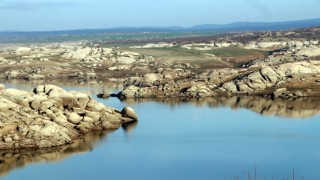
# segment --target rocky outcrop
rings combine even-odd
[[[132,46],[131,48],[137,49],[146,48],[146,49],[149,48],[163,48],[170,47],[174,47],[175,45],[171,43],[159,42],[161,43],[155,43],[157,44],[153,43],[149,43],[142,46]]]
[[[190,72],[183,71],[179,75],[178,70],[168,69],[158,69],[156,73],[149,73],[142,77],[132,77],[127,79],[124,83],[124,90],[118,94],[112,95],[122,99],[127,98],[152,98],[177,97],[194,98],[222,96],[243,95],[269,95],[273,97],[291,98],[294,97],[303,97],[311,95],[314,96],[319,96],[320,94],[306,92],[307,88],[303,91],[290,89],[283,91],[280,89],[287,86],[293,80],[297,80],[302,81],[307,78],[311,82],[303,82],[299,84],[300,88],[309,86],[315,76],[320,73],[320,62],[316,61],[312,61],[308,62],[304,61],[300,62],[288,63],[271,66],[264,66],[257,68],[251,68],[239,70],[227,69],[221,69],[209,71],[198,75],[196,75]],[[319,86],[316,82],[312,82],[315,86]]]
[[[311,57],[320,56],[320,47],[316,46],[309,46],[311,47],[304,48],[298,51],[297,54],[297,55],[302,56]]]
[[[13,53],[18,55],[28,53],[32,50],[30,47],[19,47],[14,51],[13,52]]]
[[[3,143],[0,143],[0,149],[38,148],[53,147],[71,143],[76,139],[80,139],[83,135],[95,130],[112,129],[116,129],[120,127],[122,123],[126,123],[136,121],[138,117],[131,108],[126,108],[121,112],[111,107],[107,107],[91,98],[87,95],[76,91],[66,91],[54,85],[40,85],[33,90],[33,92],[28,92],[15,89],[6,89],[2,86],[0,93],[0,139]]]
[[[21,73],[17,70],[9,70],[11,71],[7,71],[4,73],[7,79],[13,79],[17,78],[20,74]]]
[[[0,69],[0,78],[5,79],[43,80],[56,79],[79,79],[83,81],[96,80],[96,79],[103,80],[110,78],[122,78],[134,74],[141,74],[143,75],[150,72],[150,68],[154,68],[156,66],[161,66],[162,62],[158,63],[152,56],[147,56],[136,52],[120,51],[118,49],[102,48],[97,45],[93,46],[88,43],[84,43],[70,44],[65,42],[60,44],[52,44],[34,45],[27,48],[25,47],[11,47],[14,48],[4,51],[0,51],[0,64],[2,65]],[[119,71],[114,73],[109,71]],[[79,75],[75,73],[80,72]]]
[[[266,48],[279,47],[283,47],[287,45],[287,43],[285,42],[261,42],[257,43],[257,46],[260,48]]]
[[[39,74],[29,74],[31,75],[27,75],[25,79],[30,80],[39,80],[47,78],[43,75]]]
[[[68,50],[62,54],[62,58],[73,59],[88,62],[97,61],[99,62],[107,59],[105,57],[109,56],[113,51],[112,49],[106,48],[85,47],[84,47],[74,47],[74,49],[70,50]]]
[[[166,69],[160,68],[154,73],[149,73],[141,77],[131,77],[124,81],[124,90],[118,94],[113,94],[110,96],[115,96],[122,99],[126,98],[130,98],[167,97],[179,97],[177,96],[186,97],[193,97],[212,96],[217,95],[211,90],[214,85],[209,85],[202,82],[191,82],[187,80],[187,79],[196,75],[188,70],[177,69],[165,68]],[[98,96],[103,97],[103,94]]]
[[[135,62],[137,60],[133,57],[118,57],[116,61],[121,64],[131,64]]]
[[[320,73],[320,64],[317,60],[309,63],[307,62],[299,62],[282,64],[277,66],[266,66],[261,68],[256,71],[243,76],[238,77],[231,81],[227,82],[222,85],[222,89],[224,89],[229,92],[234,93],[250,93],[262,91],[268,88],[274,88],[278,87],[287,82],[290,78],[295,77],[301,77],[308,76]]]

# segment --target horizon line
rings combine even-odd
[[[147,28],[160,29],[174,28],[185,29],[190,29],[199,26],[207,25],[211,25],[222,26],[235,24],[240,23],[271,23],[269,24],[276,23],[286,23],[303,21],[320,20],[320,16],[319,18],[301,19],[296,20],[280,21],[235,21],[227,23],[213,23],[197,24],[190,26],[176,26],[172,25],[164,26],[154,26],[150,25],[138,26],[117,26],[111,27],[91,28],[86,28],[70,29],[42,30],[0,30],[0,33],[25,33],[44,32],[54,32],[73,31],[93,30],[103,30],[122,29],[130,28],[135,29]]]

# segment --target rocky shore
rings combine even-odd
[[[132,77],[127,79],[124,83],[124,89],[119,94],[110,94],[121,99],[130,98],[198,98],[222,96],[263,96],[289,98],[298,97],[311,97],[320,96],[319,90],[320,86],[320,61],[301,61],[281,64],[256,66],[252,66],[248,68],[236,69],[220,69],[212,70],[199,74],[195,74],[190,71],[159,68],[156,73],[149,73],[142,77]]]
[[[121,111],[106,106],[96,101],[87,95],[76,91],[66,91],[54,85],[41,85],[37,87],[31,92],[23,91],[15,89],[6,89],[4,85],[0,85],[0,141],[0,149],[14,149],[37,148],[42,148],[55,147],[66,144],[71,144],[76,140],[93,131],[97,131],[115,129],[119,128],[123,124],[137,121],[138,117],[132,108],[126,107]]]

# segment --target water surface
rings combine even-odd
[[[320,165],[320,134],[319,101],[302,100],[296,101],[270,100],[258,98],[230,98],[210,99],[187,102],[169,100],[155,101],[146,100],[122,102],[113,98],[104,100],[95,98],[99,101],[113,107],[120,109],[128,105],[132,106],[139,115],[139,122],[128,127],[124,127],[113,132],[107,132],[90,135],[71,146],[38,151],[14,151],[0,152],[0,172],[5,180],[20,179],[69,179],[83,180],[88,179],[228,179],[253,177],[256,170],[257,177],[269,179],[290,179],[295,169],[295,179],[320,179],[319,169]],[[119,90],[117,86],[106,84],[92,84],[56,83],[65,89],[82,91],[88,93],[93,97],[97,94],[103,92],[115,92]],[[10,82],[5,84],[6,86],[26,90],[30,90],[37,85],[33,83]]]

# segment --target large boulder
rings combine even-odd
[[[121,93],[121,95],[125,97],[126,98],[132,98],[136,97],[137,94],[140,89],[139,87],[133,85],[131,86],[130,86],[124,89]]]
[[[320,47],[316,46],[311,46],[313,47],[307,47],[309,48],[302,49],[297,52],[297,55],[302,56],[313,57],[320,56]]]
[[[278,77],[279,75],[270,67],[265,67],[260,70],[261,75],[264,79],[268,81],[272,84],[276,83],[278,81],[279,77]]]
[[[306,62],[298,62],[294,63],[288,63],[280,65],[278,66],[280,67],[275,67],[274,69],[279,75],[283,77],[288,76],[299,76],[309,74],[313,74],[320,73],[320,68],[318,63],[317,65],[317,62],[312,63]]]
[[[1,84],[0,85],[0,90],[4,90],[5,89],[5,85]]]
[[[259,42],[257,45],[258,47],[263,48],[268,48],[277,47],[285,45],[287,45],[281,42]]]
[[[45,79],[45,76],[40,74],[29,74],[31,75],[27,75],[25,78],[25,79],[30,80],[40,80]]]
[[[162,75],[157,73],[149,73],[145,75],[142,80],[140,86],[145,87],[149,87],[154,85],[154,83],[162,78]]]
[[[119,57],[118,59],[117,57],[117,62],[123,64],[131,64],[137,61],[136,60],[134,57]]]
[[[19,55],[27,53],[29,53],[32,49],[28,47],[19,47],[13,52],[18,55]]]
[[[92,49],[89,47],[81,47],[83,48],[78,48],[75,50],[70,50],[65,52],[62,56],[62,57],[67,58],[75,59],[77,60],[81,60],[85,58],[91,54],[92,53]]]
[[[6,71],[5,74],[6,78],[9,79],[13,79],[17,78],[20,74],[21,73],[17,70],[13,70],[9,71]]]
[[[281,88],[276,90],[272,93],[272,96],[277,98],[278,97],[282,96],[283,94],[287,92],[287,89],[285,88]]]
[[[234,93],[238,92],[238,90],[237,85],[233,82],[226,82],[228,83],[224,83],[222,87],[229,92]]]
[[[254,72],[256,73],[253,73],[247,76],[247,80],[246,78],[247,84],[248,86],[255,90],[262,90],[266,88],[266,85],[263,78],[259,72]]]

